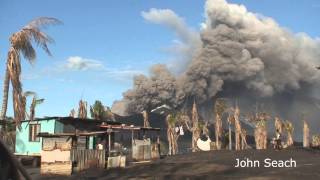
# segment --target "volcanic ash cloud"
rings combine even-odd
[[[186,61],[185,69],[181,74],[173,76],[164,65],[158,65],[152,68],[150,77],[147,77],[142,75],[135,78],[133,88],[124,93],[124,100],[127,105],[127,112],[140,112],[146,108],[151,108],[164,103],[168,104],[175,107],[180,107],[185,103],[187,98],[194,98],[201,104],[211,99],[215,96],[220,93],[227,95],[224,91],[227,86],[239,91],[248,91],[259,97],[271,97],[277,94],[288,92],[294,92],[313,85],[319,82],[320,78],[315,66],[320,64],[320,42],[302,33],[294,34],[286,29],[279,26],[273,19],[249,12],[243,5],[230,4],[223,0],[207,0],[205,6],[205,11],[206,19],[202,26],[200,33],[201,45],[197,45],[198,49],[192,55],[194,58],[190,61]]]

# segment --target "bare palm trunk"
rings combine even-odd
[[[192,111],[192,126],[193,124],[192,129],[192,152],[196,152],[198,150],[197,145],[197,140],[199,139],[200,135],[199,125],[198,122],[199,122],[197,109],[196,104],[194,101]]]
[[[168,153],[169,155],[173,155],[173,142],[172,135],[173,131],[172,133],[172,128],[170,122],[171,115],[169,115],[171,114],[167,115],[166,119],[167,127],[167,132],[168,148]],[[143,114],[144,116],[144,113]]]
[[[309,128],[307,123],[304,119],[303,124],[303,147],[308,148],[310,144],[309,141]]]
[[[143,115],[144,123],[144,127],[150,127],[149,116],[149,112],[146,110],[145,109],[142,113]]]
[[[168,154],[171,155],[172,155],[172,138],[171,133],[172,135],[171,128],[169,127],[167,128],[167,132],[168,146]]]
[[[220,150],[221,148],[221,144],[220,140],[222,135],[222,122],[221,118],[219,114],[216,114],[215,130],[215,132],[216,146],[217,150]]]
[[[80,100],[79,102],[78,117],[79,118],[86,119],[87,117],[87,102],[85,101]]]
[[[281,134],[282,132],[282,124],[281,120],[277,117],[275,119],[275,126],[276,132],[277,132]]]
[[[231,129],[231,125],[229,122],[229,150],[232,150],[232,134],[230,133],[232,133]]]
[[[241,148],[242,150],[247,149],[247,144],[246,135],[246,131],[247,130],[243,129],[241,131]]]
[[[287,137],[287,144],[288,146],[292,146],[293,145],[293,141],[292,132],[288,132]]]
[[[261,144],[262,144],[261,142],[262,140],[261,135],[262,137],[261,132],[261,127],[257,126],[256,126],[254,130],[254,140],[255,138],[256,149],[262,149]]]
[[[256,149],[266,149],[267,147],[267,132],[266,128],[264,124],[261,124],[264,122],[260,122],[260,123],[256,125],[256,127],[254,131],[254,136],[256,145]]]
[[[3,91],[2,106],[0,118],[1,120],[5,120],[6,116],[7,107],[8,101],[9,83],[10,79],[8,67],[6,67],[5,77],[4,80]]]
[[[230,113],[229,112],[228,119],[228,128],[229,132],[228,130],[229,135],[228,133],[229,139],[229,150],[232,150],[232,129],[231,128],[233,127],[231,127],[233,120],[233,118],[232,118]]]
[[[240,144],[241,142],[240,143],[241,131],[241,126],[239,118],[240,114],[240,110],[239,107],[236,107],[234,116],[235,124],[235,148],[236,150],[240,150],[241,148]]]
[[[178,141],[179,135],[175,130],[175,125],[170,122],[171,115],[170,114],[166,117],[167,127],[167,136],[169,147],[168,154],[170,155],[174,155],[178,153]]]

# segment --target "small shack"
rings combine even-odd
[[[41,154],[41,174],[51,174],[66,175],[70,175],[74,172],[78,172],[92,167],[99,168],[105,168],[105,163],[106,149],[100,149],[90,148],[90,146],[85,146],[83,140],[87,139],[88,140],[92,137],[103,136],[111,131],[94,131],[96,132],[70,133],[62,133],[56,134],[40,133],[39,136],[43,138],[43,142]]]
[[[91,167],[102,168],[125,167],[127,161],[141,161],[154,159],[160,157],[159,148],[160,147],[159,134],[160,128],[143,127],[132,125],[127,125],[120,122],[91,119],[85,119],[69,117],[46,117],[48,118],[37,119],[33,121],[22,121],[21,127],[21,131],[17,131],[16,142],[16,155],[21,156],[35,157],[41,165],[41,174],[50,174],[67,175],[84,170]]]
[[[130,151],[127,155],[134,161],[143,161],[160,158],[160,138],[159,136],[160,128],[144,127],[136,126],[132,125],[128,126],[128,125],[123,124],[121,125],[101,125],[100,127],[103,129],[107,129],[116,130],[120,132],[119,134],[122,136],[122,141],[124,140],[123,136],[126,135],[129,140],[128,135],[130,135],[130,141],[131,139],[130,145],[127,142],[127,147],[128,146],[131,146]],[[122,144],[126,144],[125,142],[122,142]],[[111,146],[108,147],[112,148]]]
[[[33,164],[36,165],[40,163],[41,152],[43,144],[43,137],[37,134],[45,133],[53,135],[63,134],[68,133],[73,134],[81,132],[83,133],[90,132],[98,131],[100,130],[99,126],[103,123],[112,124],[120,124],[122,123],[111,121],[91,119],[85,119],[69,117],[47,117],[43,118],[37,118],[33,121],[27,120],[23,120],[21,123],[21,129],[16,128],[15,151],[15,155],[22,159],[23,158],[33,158]],[[81,136],[78,140],[78,147],[81,147],[89,149],[94,149],[93,143],[94,144],[96,140],[94,135],[90,136]]]

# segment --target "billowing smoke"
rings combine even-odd
[[[320,81],[320,76],[315,67],[320,64],[320,42],[303,33],[295,34],[278,25],[273,19],[249,12],[243,5],[230,4],[223,0],[208,0],[205,5],[206,19],[199,34],[201,41],[186,41],[194,44],[188,47],[196,47],[191,56],[192,61],[185,61],[185,68],[181,74],[174,75],[163,65],[157,65],[152,68],[149,78],[142,75],[135,77],[133,88],[124,93],[124,98],[121,102],[126,102],[126,113],[140,112],[144,109],[152,108],[165,103],[177,108],[181,108],[192,99],[196,99],[197,103],[204,106],[215,97],[238,97],[244,99],[243,95],[250,96],[247,101],[253,102],[260,98],[262,100],[268,99],[272,101],[277,98],[282,100],[282,104],[287,104],[295,95],[307,96]],[[157,11],[158,23],[165,24],[169,19],[160,20],[164,11]],[[150,20],[156,11],[152,9],[148,12],[144,12],[143,16]],[[179,29],[176,33],[183,32],[190,32]],[[179,24],[179,28],[186,27]],[[170,27],[178,27],[174,25]]]
[[[168,52],[174,55],[176,59],[169,65],[174,72],[175,73],[179,73],[184,72],[190,62],[193,58],[196,51],[200,48],[201,44],[200,36],[198,32],[191,28],[187,26],[183,18],[180,17],[171,10],[169,9],[156,9],[152,8],[147,12],[142,12],[141,14],[144,19],[149,22],[163,25],[167,27],[171,30],[178,36],[179,40],[174,45],[167,49],[167,53]]]

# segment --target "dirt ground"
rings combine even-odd
[[[149,163],[134,165],[132,165],[124,169],[101,170],[93,169],[68,177],[41,177],[35,172],[31,175],[36,179],[43,179],[47,180],[52,179],[81,179],[85,180],[98,179],[177,179],[258,179],[262,180],[271,179],[320,179],[320,151],[316,150],[307,150],[298,148],[297,148],[278,151],[270,150],[256,150],[234,151],[220,150],[222,151],[201,152],[179,155],[168,157]],[[287,160],[291,158],[296,161],[297,166],[290,168],[281,167],[275,168],[269,168],[263,167],[263,161],[267,158],[275,160]],[[259,168],[235,168],[236,158],[244,159],[245,157],[254,160],[259,160],[261,163]],[[36,171],[29,168],[29,172]]]

